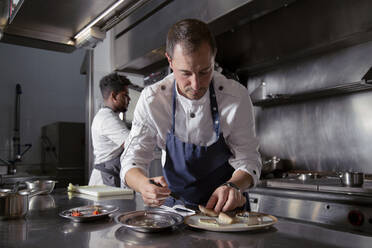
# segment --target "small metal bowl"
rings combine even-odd
[[[57,181],[51,180],[35,180],[33,181],[25,181],[25,183],[27,187],[30,191],[45,191],[44,195],[45,194],[48,194],[52,192],[55,186],[55,183],[57,183]]]

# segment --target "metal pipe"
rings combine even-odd
[[[14,130],[13,135],[13,143],[14,153],[13,160],[16,161],[20,161],[21,157],[21,153],[20,136],[20,96],[22,93],[21,85],[17,83],[16,87],[16,91],[15,108]]]

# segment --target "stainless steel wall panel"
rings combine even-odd
[[[372,92],[367,91],[357,93],[302,102],[275,106],[267,108],[256,107],[257,131],[261,145],[261,152],[263,156],[276,156],[291,160],[294,164],[296,169],[340,171],[345,170],[361,171],[367,173],[372,173],[370,141],[372,137],[372,108],[368,107],[372,105]],[[359,81],[372,65],[372,42],[363,44],[323,55],[302,60],[276,67],[273,71],[255,75],[248,80],[248,89],[252,92],[261,82],[265,80],[268,94],[292,94],[349,82]]]

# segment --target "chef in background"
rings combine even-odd
[[[130,99],[128,92],[128,85],[132,84],[127,78],[116,73],[112,73],[102,78],[99,84],[104,103],[104,107],[98,111],[94,118],[91,126],[93,151],[95,157],[94,162],[94,167],[89,181],[89,185],[105,185],[117,187],[120,187],[120,156],[124,149],[124,144],[129,134],[129,130],[124,121],[119,118],[119,113],[126,113]]]
[[[173,73],[162,80],[144,89],[136,106],[131,130],[124,152],[121,157],[121,178],[124,184],[141,193],[145,204],[152,206],[169,205],[183,203],[168,197],[171,191],[176,194],[188,205],[196,206],[200,204],[219,212],[246,206],[247,199],[243,191],[257,184],[260,176],[261,164],[258,148],[258,141],[255,135],[253,108],[247,89],[237,82],[226,78],[221,74],[214,70],[215,58],[217,50],[215,40],[205,23],[194,19],[187,19],[178,22],[168,31],[166,46],[166,56]],[[163,150],[162,162],[163,176],[152,178],[152,181],[162,186],[157,186],[150,182],[147,175],[148,167],[152,159],[155,145]]]

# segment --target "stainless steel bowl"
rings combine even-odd
[[[27,188],[28,189],[32,191],[44,191],[46,195],[52,192],[55,186],[55,183],[57,183],[57,181],[51,180],[35,180],[33,181],[25,181]]]

